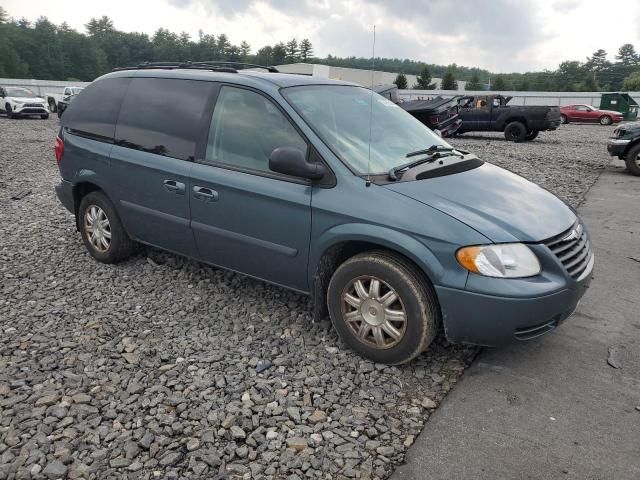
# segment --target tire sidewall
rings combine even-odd
[[[521,142],[525,140],[527,133],[527,129],[523,123],[515,121],[508,124],[505,129],[505,136],[507,140],[517,142]]]
[[[640,153],[640,144],[637,144],[629,150],[626,156],[625,161],[627,169],[630,173],[636,176],[640,176],[640,166],[638,166],[636,158]]]
[[[429,344],[435,335],[437,324],[437,317],[433,307],[429,302],[423,288],[411,281],[413,277],[409,272],[388,258],[366,256],[362,257],[358,256],[347,261],[337,269],[330,281],[327,293],[327,304],[333,325],[341,339],[355,351],[362,356],[375,362],[389,364],[400,364],[411,360],[425,348],[425,337]],[[344,321],[342,315],[342,292],[348,283],[360,276],[374,276],[383,280],[396,291],[400,298],[407,316],[407,326],[403,337],[397,346],[386,349],[377,349],[368,346],[359,340]]]
[[[606,115],[603,115],[600,119],[599,121],[601,125],[610,125],[612,122],[612,118]]]
[[[103,192],[92,192],[83,197],[78,210],[78,224],[81,235],[86,248],[93,258],[103,263],[114,263],[128,256],[131,242],[126,233],[112,203]],[[103,252],[96,250],[91,243],[86,232],[84,221],[87,209],[92,205],[96,205],[103,210],[109,222],[111,233],[111,242],[107,251]]]

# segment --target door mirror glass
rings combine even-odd
[[[320,163],[311,163],[306,160],[305,155],[301,150],[295,147],[279,147],[273,150],[269,158],[269,169],[277,173],[314,180],[319,180],[323,178],[326,173],[326,169],[324,165]]]

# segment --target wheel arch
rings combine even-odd
[[[397,231],[378,226],[355,224],[341,226],[331,230],[322,235],[310,253],[309,266],[309,281],[314,308],[314,317],[318,319],[325,318],[328,314],[325,298],[329,281],[336,268],[349,258],[360,253],[375,250],[383,250],[398,256],[415,267],[431,288],[444,273],[444,268],[430,250],[424,245],[412,237]]]
[[[509,123],[516,122],[520,122],[524,124],[525,128],[529,129],[528,122],[526,118],[521,116],[511,116],[506,118],[502,125],[502,130],[504,130]]]

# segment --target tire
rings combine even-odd
[[[330,280],[327,292],[327,304],[331,320],[338,334],[347,345],[362,356],[378,363],[396,365],[411,361],[428,347],[434,339],[440,319],[440,310],[432,286],[426,282],[423,275],[408,261],[390,252],[374,251],[353,256],[338,267]],[[395,312],[394,320],[389,320],[387,312]],[[374,280],[378,280],[377,294],[373,286]],[[382,304],[383,299],[390,302],[386,305]],[[357,330],[364,334],[359,337]],[[360,281],[360,289],[355,287]]]
[[[40,118],[44,120],[47,120],[49,118],[49,114],[43,114],[39,116],[41,117]]]
[[[513,121],[508,124],[505,128],[504,133],[506,139],[510,141],[521,142],[525,140],[528,132],[525,126],[522,122],[517,121]]]
[[[535,130],[528,132],[525,138],[526,141],[531,141],[538,137],[539,131]]]
[[[568,124],[569,122],[567,117],[563,114],[560,115],[560,120],[562,124]]]
[[[10,104],[7,103],[5,106],[5,110],[7,117],[7,118],[11,119],[15,118],[15,115],[13,113],[13,111]]]
[[[628,172],[634,175],[640,176],[640,143],[631,148],[625,157],[625,161]]]
[[[607,115],[604,115],[600,117],[599,122],[602,125],[611,125],[612,123],[612,119],[611,117]]]
[[[54,99],[49,99],[48,103],[50,112],[53,113],[57,112],[57,107],[56,103]]]
[[[62,114],[62,110],[61,109],[57,109],[57,117],[60,118],[61,118]]]
[[[129,257],[135,250],[135,243],[129,237],[125,231],[117,213],[112,203],[104,193],[99,191],[89,192],[82,200],[78,212],[78,223],[81,235],[86,248],[93,257],[100,262],[109,264],[116,263]],[[97,222],[107,220],[106,229],[102,223],[100,227],[96,228]],[[90,228],[92,224],[96,235],[90,237]],[[105,242],[100,241],[101,238],[106,237],[105,232],[109,235]],[[89,217],[93,217],[92,221]]]

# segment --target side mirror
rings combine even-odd
[[[326,167],[320,163],[313,163],[307,162],[304,154],[300,149],[293,147],[279,147],[274,149],[269,158],[269,169],[275,172],[298,177],[314,180],[320,180],[326,175]]]

